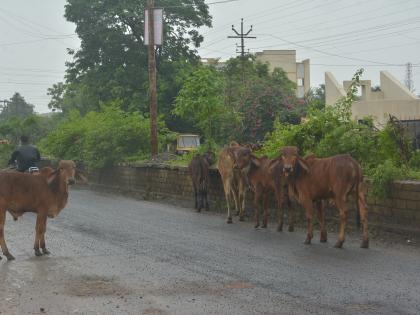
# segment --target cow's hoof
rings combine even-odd
[[[342,241],[338,240],[335,245],[334,247],[336,248],[340,248],[340,250],[343,246],[344,241]]]
[[[49,250],[45,248],[43,249],[42,250],[42,254],[45,255],[50,255],[51,254]]]
[[[289,226],[288,229],[289,232],[294,232],[294,226]]]
[[[369,240],[363,240],[360,247],[363,248],[368,249],[369,247]]]
[[[232,224],[233,222],[231,217],[230,216],[227,220],[228,225],[229,224]]]
[[[201,209],[197,209],[196,212],[199,213],[201,212]]]
[[[35,256],[39,256],[37,257],[42,256],[42,254],[40,250],[38,249],[39,250],[35,250]]]
[[[284,231],[283,230],[283,226],[282,225],[278,225],[277,227],[277,231],[280,232]]]
[[[239,219],[239,221],[245,221],[244,216],[240,216]]]
[[[327,241],[327,233],[325,232],[321,232],[320,241],[322,243],[328,242]]]
[[[3,255],[8,259],[6,260],[10,261],[15,260],[15,257],[9,253]]]
[[[254,227],[256,230],[260,225],[259,224],[255,224]]]
[[[263,228],[267,228],[267,224],[264,224],[260,227]]]
[[[311,243],[311,239],[307,238],[306,240],[305,238],[304,244],[306,245],[310,245]]]

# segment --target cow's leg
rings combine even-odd
[[[201,210],[203,207],[203,192],[201,188],[202,187],[198,187],[198,200],[197,204],[198,202],[197,212],[201,212]]]
[[[259,185],[257,185],[256,189],[255,187],[254,198],[254,219],[255,225],[254,223],[254,228],[258,228],[260,224],[259,222],[260,202],[261,193],[261,189]]]
[[[264,216],[262,228],[267,228],[268,222],[268,199],[269,195],[267,191],[266,190],[263,194],[263,202]]]
[[[205,202],[205,210],[208,211],[210,210],[208,199],[208,189],[206,188],[203,193],[204,198]]]
[[[358,201],[357,199],[359,211],[362,224],[363,232],[363,240],[361,246],[361,248],[368,248],[369,246],[368,224],[368,218],[367,207],[365,199],[363,192],[359,189],[358,194]]]
[[[307,235],[304,243],[306,244],[310,244],[313,237],[313,222],[312,224],[313,216],[313,201],[311,200],[305,200],[305,203],[304,201],[303,205],[306,211],[307,227]]]
[[[195,205],[195,209],[198,210],[198,198],[196,185],[194,183],[193,187],[194,185],[193,189],[194,187],[194,197]]]
[[[227,223],[229,224],[233,223],[232,219],[231,212],[230,204],[232,191],[231,190],[231,184],[227,179],[223,184],[224,186],[225,196],[227,204],[227,210],[228,214],[227,219]]]
[[[279,231],[279,232],[283,230],[284,210],[283,199],[283,192],[281,188],[278,188],[276,187],[275,191],[277,203],[278,210],[277,208],[278,224],[277,231]]]
[[[42,256],[42,254],[40,250],[41,240],[45,232],[46,224],[46,218],[48,218],[44,215],[38,214],[37,217],[35,231],[35,238],[34,247],[35,255],[38,256]]]
[[[344,195],[337,195],[340,197],[335,198],[335,204],[339,211],[340,221],[339,238],[336,243],[335,246],[337,248],[342,248],[343,244],[345,240],[345,234],[347,219],[347,214],[348,210],[347,209],[345,197],[342,196]]]
[[[244,221],[245,213],[245,207],[246,185],[243,179],[241,179],[238,186],[239,208],[239,221]]]
[[[47,217],[45,217],[43,224],[44,228],[43,229],[43,233],[41,235],[40,242],[40,246],[43,254],[45,255],[49,255],[50,253],[50,251],[46,248],[45,237],[46,227],[47,221]]]
[[[286,201],[288,208],[288,226],[289,224],[288,230],[289,232],[293,232],[294,230],[295,219],[296,213],[294,209],[292,208],[292,204],[290,199],[288,195],[286,197]]]
[[[0,210],[0,243],[3,254],[9,261],[15,259],[10,253],[6,244],[4,236],[4,227],[6,215],[6,211],[4,210]]]
[[[325,212],[324,205],[322,200],[319,200],[315,202],[317,210],[318,222],[319,220],[320,228],[320,242],[327,242],[327,232],[325,224]]]

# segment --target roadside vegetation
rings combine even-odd
[[[252,55],[227,60],[223,66],[217,63],[202,65],[195,49],[204,40],[197,30],[200,26],[211,26],[211,18],[204,0],[195,0],[195,6],[182,5],[191,2],[184,0],[162,0],[162,5],[168,4],[164,31],[165,47],[157,47],[159,128],[159,147],[161,153],[174,142],[177,133],[199,133],[203,144],[198,152],[210,150],[216,152],[232,140],[242,143],[264,143],[263,147],[257,154],[278,157],[280,146],[297,145],[303,155],[312,153],[320,157],[343,153],[349,153],[360,162],[366,175],[372,179],[373,194],[380,197],[387,196],[393,179],[420,178],[420,152],[414,151],[399,124],[392,119],[383,130],[377,130],[369,116],[362,122],[352,121],[350,110],[362,71],[356,71],[348,96],[333,106],[325,106],[325,92],[322,86],[313,90],[303,99],[296,99],[295,86],[282,69],[269,70],[268,65],[256,61]],[[33,105],[27,103],[19,93],[12,96],[7,106],[0,115],[0,137],[11,142],[0,146],[0,162],[4,165],[21,134],[29,134],[33,143],[37,144],[45,157],[82,161],[91,169],[106,167],[127,161],[142,161],[150,158],[150,128],[148,96],[147,47],[142,43],[144,1],[127,0],[120,4],[95,0],[89,2],[69,0],[66,6],[65,17],[76,24],[76,30],[83,44],[78,51],[69,50],[72,61],[68,63],[64,82],[58,82],[47,90],[51,99],[49,106],[54,113],[44,117],[33,113]],[[196,151],[179,157],[170,163],[187,165]]]

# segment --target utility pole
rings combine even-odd
[[[157,101],[156,78],[156,70],[155,47],[154,12],[154,0],[148,0],[148,61],[149,83],[150,110],[151,134],[151,151],[152,159],[156,158],[158,154],[158,148],[157,125]]]
[[[235,32],[236,36],[228,36],[228,38],[237,38],[241,39],[241,44],[239,45],[240,49],[241,58],[243,59],[245,55],[245,39],[256,39],[256,37],[252,36],[248,36],[252,31],[253,30],[253,26],[251,24],[251,26],[247,33],[244,33],[243,26],[243,18],[241,18],[241,29],[240,34],[235,28],[233,24],[232,26],[232,30]]]
[[[240,48],[239,54],[240,52],[241,56],[242,75],[242,79],[243,85],[245,82],[245,64],[244,66],[245,60],[245,39],[253,39],[257,38],[253,36],[248,36],[252,31],[253,30],[253,26],[251,24],[251,26],[247,33],[244,33],[243,22],[243,18],[241,18],[241,29],[240,34],[235,28],[233,24],[231,29],[235,32],[236,36],[228,36],[228,38],[238,38],[241,40],[241,44],[236,46]]]
[[[412,64],[413,63],[409,62],[407,64],[406,62],[406,67],[405,84],[406,86],[410,92],[414,92],[415,88],[414,90],[413,76],[412,69]]]

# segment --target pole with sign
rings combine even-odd
[[[148,45],[148,61],[149,83],[150,110],[151,132],[151,151],[152,159],[156,158],[158,154],[157,116],[157,99],[156,74],[155,45],[162,45],[162,35],[163,9],[154,9],[154,0],[148,0],[148,8],[145,12],[145,32],[144,37],[145,41],[145,45]]]

